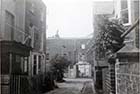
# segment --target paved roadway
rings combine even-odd
[[[66,78],[65,80],[67,81],[63,83],[57,83],[59,87],[60,88],[51,91],[47,93],[44,94],[96,94],[92,92],[94,92],[93,85],[92,86],[93,82],[92,79],[80,78],[72,79]]]

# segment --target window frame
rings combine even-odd
[[[131,13],[131,0],[127,0],[127,5],[128,9],[127,7],[128,13],[128,23],[123,23],[124,26],[128,26],[132,24]],[[117,0],[119,1],[119,11],[118,18],[122,19],[121,18],[121,12],[125,10],[124,8],[122,11],[121,6],[121,0]]]

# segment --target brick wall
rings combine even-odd
[[[139,54],[134,55],[132,52],[130,56],[123,57],[119,57],[119,59],[116,64],[116,94],[140,94],[140,68],[139,57],[138,59],[139,55]]]

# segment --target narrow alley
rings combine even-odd
[[[65,80],[66,82],[61,83],[57,83],[57,84],[59,88],[51,91],[47,93],[44,94],[95,94],[94,91],[93,87],[92,86],[93,82],[92,79],[81,78],[73,79],[65,78]]]
[[[140,25],[139,23],[140,17],[139,8],[140,0],[0,0],[0,94],[140,94]]]

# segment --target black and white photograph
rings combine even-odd
[[[140,27],[139,23],[140,17],[140,0],[0,0],[0,94],[140,94],[140,33],[139,29]]]

